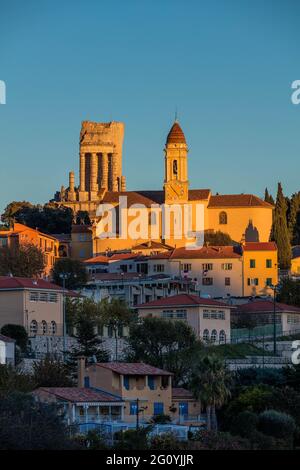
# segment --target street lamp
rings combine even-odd
[[[66,345],[66,318],[65,297],[65,282],[67,278],[68,280],[69,275],[66,273],[63,273],[59,274],[59,276],[62,280],[63,286],[63,359],[65,363]]]
[[[276,332],[276,299],[277,285],[270,285],[269,288],[273,290],[273,353],[275,357],[277,353],[277,346],[276,341],[277,343]]]

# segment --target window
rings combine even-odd
[[[182,319],[186,319],[187,317],[187,311],[183,309],[181,310],[176,310],[176,318]]]
[[[47,302],[48,300],[48,294],[44,292],[41,292],[39,296],[39,301],[42,302]]]
[[[163,318],[173,318],[174,314],[173,310],[163,310],[162,315]]]
[[[56,321],[55,323],[55,321],[51,321],[50,326],[50,334],[55,335],[57,331]]]
[[[47,323],[44,319],[41,323],[41,328],[43,336],[44,335],[47,333]]]
[[[231,284],[231,278],[229,277],[225,277],[225,286],[230,286]]]
[[[181,416],[184,415],[188,415],[188,402],[179,402],[179,413]]]
[[[53,302],[56,303],[58,298],[57,294],[55,293],[50,293],[49,296],[49,302]]]
[[[258,286],[259,282],[258,283],[258,278],[248,278],[247,281],[247,285],[249,286],[251,285]]]
[[[164,265],[162,264],[155,264],[153,267],[154,272],[164,272]]]
[[[213,270],[213,264],[211,263],[203,263],[202,266],[202,268],[204,271]]]
[[[108,337],[111,338],[113,337],[113,328],[110,324],[107,329],[108,331]]]
[[[217,332],[214,328],[214,330],[212,330],[211,336],[211,340],[212,342],[216,342],[217,338]]]
[[[118,328],[118,333],[117,331],[118,337],[121,337],[119,338],[123,337],[123,325],[119,325]]]
[[[79,257],[81,258],[85,258],[85,250],[84,249],[80,249],[79,252]]]
[[[148,375],[148,387],[152,390],[156,389],[155,388],[154,376],[150,375]]]
[[[224,330],[221,330],[219,334],[219,343],[225,343],[226,341],[226,335]]]
[[[160,415],[164,413],[164,404],[161,402],[154,402],[154,415]]]
[[[256,266],[255,259],[250,259],[250,268],[255,268]]]
[[[183,271],[186,272],[191,271],[192,267],[192,265],[190,264],[184,263],[183,266]]]
[[[204,341],[208,341],[209,339],[209,330],[207,329],[205,329],[203,333],[203,339]]]
[[[272,268],[272,259],[266,259],[266,268]]]
[[[203,279],[202,277],[202,285],[207,285],[205,286],[212,285],[213,285],[213,278],[208,277],[204,277]]]
[[[37,334],[38,326],[37,322],[36,320],[32,320],[30,324],[30,334],[35,335]]]
[[[272,284],[272,278],[267,278],[266,281],[266,286],[272,286],[273,282]]]
[[[204,311],[203,309],[203,319],[212,319],[225,320],[225,312],[221,310],[209,310],[205,309]]]
[[[135,402],[130,402],[130,415],[136,415],[137,413],[137,403]]]
[[[128,375],[124,375],[123,379],[123,383],[126,390],[129,390],[129,377]]]
[[[169,376],[167,376],[163,375],[162,377],[161,375],[161,384],[162,388],[166,389],[167,387],[168,389],[169,383]]]
[[[39,295],[38,297],[38,292],[30,292],[30,301],[38,301]]]
[[[221,269],[224,270],[232,270],[232,263],[224,263],[221,265]]]
[[[223,212],[220,212],[219,217],[219,224],[223,224],[221,225],[227,224],[227,213],[225,211],[221,211]]]

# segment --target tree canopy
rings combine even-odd
[[[44,256],[41,250],[36,245],[29,243],[16,247],[5,246],[0,249],[0,274],[5,276],[12,275],[18,277],[26,277],[30,278],[40,276],[44,270],[45,266]]]
[[[66,289],[76,289],[87,283],[88,277],[87,271],[85,265],[79,260],[68,258],[58,258],[55,262],[52,272],[53,281],[62,287],[64,282],[61,276],[65,275],[65,285]]]

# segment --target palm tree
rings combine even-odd
[[[196,366],[192,374],[190,386],[196,399],[197,399],[206,407],[207,423],[207,430],[217,430],[218,426],[217,422],[216,409],[221,407],[231,395],[230,388],[232,377],[231,373],[224,364],[223,360],[214,354],[203,356],[200,361]]]

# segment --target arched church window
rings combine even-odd
[[[177,160],[174,160],[173,163],[173,174],[176,175],[178,174],[178,169]]]
[[[209,330],[207,329],[205,329],[203,333],[203,340],[205,341],[209,341]]]
[[[221,211],[223,212],[220,212],[219,217],[219,224],[227,224],[227,213],[225,211]]]

